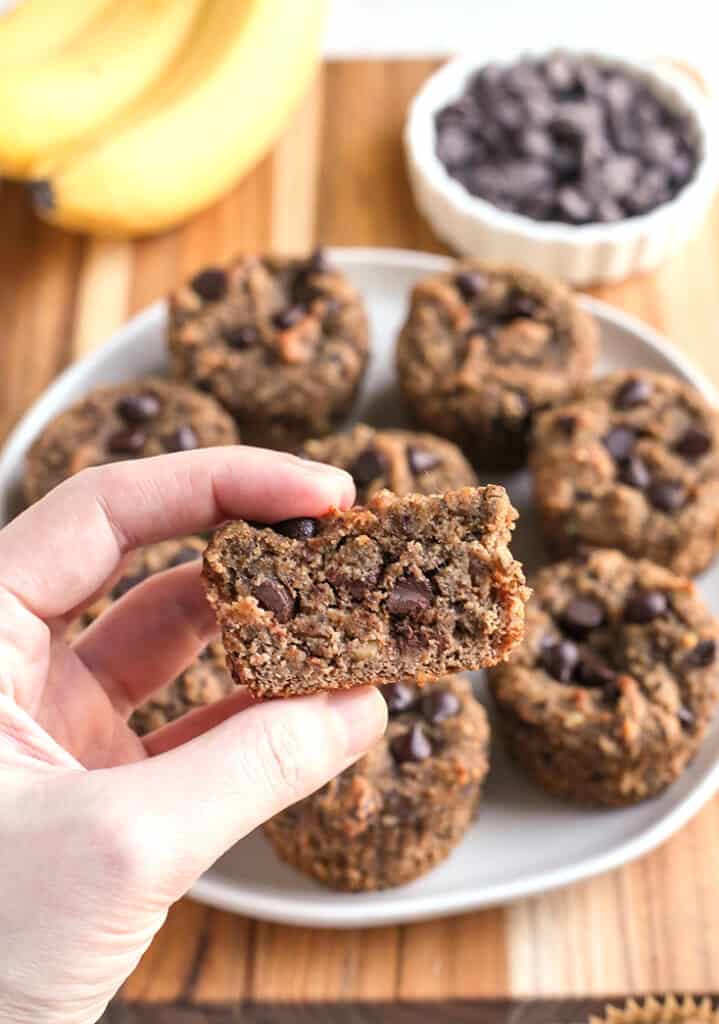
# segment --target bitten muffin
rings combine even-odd
[[[525,639],[506,663],[490,672],[490,684],[504,741],[513,756],[536,782],[557,796],[586,804],[625,805],[652,797],[678,778],[700,745],[719,697],[719,667],[717,663],[717,623],[701,600],[692,582],[646,560],[634,561],[617,550],[595,550],[585,556],[544,568],[533,582],[534,591],[527,608]]]
[[[221,627],[229,665],[234,678],[257,696],[286,696],[372,683],[436,679],[448,673],[486,667],[505,657],[521,639],[527,593],[520,564],[514,560],[508,546],[517,514],[502,487],[494,485],[483,488],[465,488],[442,495],[397,497],[385,489],[364,505],[342,512],[333,509],[325,517],[293,519],[264,528],[244,522],[228,523],[217,531],[205,553],[205,578],[209,598]]]
[[[82,469],[111,462],[211,446],[237,443],[239,439],[235,423],[213,398],[159,377],[145,377],[122,384],[94,390],[85,398],[57,416],[48,424],[30,448],[26,460],[24,480],[24,492],[28,504],[36,501],[61,482]]]
[[[360,296],[342,272],[333,267],[321,249],[306,259],[284,259],[254,256],[243,257],[225,269],[207,267],[171,298],[168,342],[173,370],[177,378],[212,394],[235,416],[247,443],[293,450],[306,438],[330,433],[351,409],[368,359],[368,325]]]
[[[447,857],[463,837],[478,807],[482,783],[488,770],[489,728],[485,711],[474,698],[468,679],[453,675],[421,690],[409,683],[390,684],[382,688],[391,715],[386,735],[359,761],[314,794],[281,813],[263,827],[280,858],[331,888],[350,891],[369,891],[402,885],[424,874]]]
[[[719,546],[719,417],[692,385],[672,376],[645,370],[620,371],[588,384],[574,401],[544,413],[537,419],[531,460],[536,504],[549,549],[559,558],[586,545],[619,548],[636,557],[646,557],[683,575],[695,575],[708,565]]]
[[[526,457],[528,431],[536,411],[567,397],[591,374],[597,347],[597,331],[592,318],[581,309],[572,293],[558,282],[518,268],[494,267],[477,262],[463,262],[444,272],[423,279],[413,289],[409,313],[398,340],[397,361],[401,389],[409,409],[418,424],[457,443],[479,468],[511,468],[522,464]]]
[[[133,713],[129,724],[140,735],[144,735],[180,717],[188,711],[212,703],[233,692],[235,688],[225,664],[224,648],[218,638],[209,643],[193,663],[173,681],[160,689]],[[170,540],[157,543],[136,551],[130,556],[123,573],[109,592],[87,609],[68,629],[68,639],[74,639],[117,600],[151,575],[201,558],[206,542],[200,537],[191,536],[178,540]]]
[[[401,430],[376,430],[364,424],[358,424],[349,432],[307,442],[300,454],[315,461],[323,462],[348,471],[353,477],[357,490],[357,504],[364,504],[380,490],[387,489],[400,496],[412,493],[431,494],[476,485],[477,479],[473,469],[457,447],[451,443],[432,435]]]

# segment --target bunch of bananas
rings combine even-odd
[[[35,207],[44,220],[70,228],[108,235],[135,236],[164,230],[216,199],[266,152],[278,135],[312,75],[321,39],[327,0],[68,0],[24,0],[0,21],[0,175],[28,180]]]

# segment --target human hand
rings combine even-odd
[[[387,721],[384,701],[374,688],[255,704],[243,690],[140,739],[126,725],[131,711],[188,665],[217,629],[195,564],[184,565],[149,579],[131,590],[69,647],[63,638],[66,626],[118,573],[123,554],[143,544],[206,529],[226,518],[241,517],[270,522],[293,516],[322,514],[331,505],[346,507],[353,501],[353,484],[345,473],[286,455],[230,446],[90,469],[67,481],[0,532],[0,1024],[89,1024],[96,1021],[162,925],[169,907],[220,854],[270,816],[313,791],[356,759],[379,737]]]

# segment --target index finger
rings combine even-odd
[[[346,472],[283,453],[240,446],[225,446],[107,465],[86,470],[70,478],[0,531],[0,584],[41,618],[53,618],[73,609],[104,583],[127,551],[159,540],[206,530],[228,518],[244,518],[270,522],[302,515],[323,515],[331,506],[348,507],[354,499],[354,485]]]

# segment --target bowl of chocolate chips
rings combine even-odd
[[[410,179],[418,207],[439,236],[462,254],[524,265],[557,276],[576,286],[618,280],[656,267],[668,253],[694,234],[707,214],[719,180],[716,113],[713,103],[685,71],[665,62],[643,62],[605,54],[559,51],[521,55],[504,61],[482,62],[467,56],[453,60],[429,78],[411,104],[405,128],[405,146]]]

